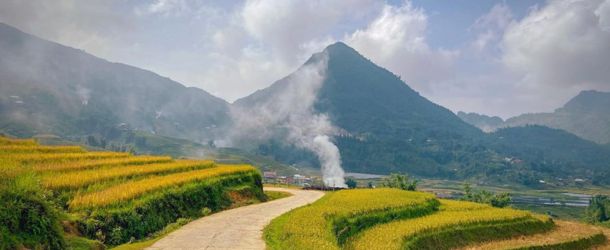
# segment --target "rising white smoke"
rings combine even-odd
[[[344,172],[341,166],[340,151],[330,138],[336,131],[336,128],[330,122],[326,114],[316,114],[313,106],[316,100],[318,91],[324,81],[327,65],[327,54],[318,54],[316,62],[307,64],[300,68],[293,74],[270,87],[275,94],[267,96],[263,93],[258,93],[253,96],[257,100],[253,103],[235,105],[232,111],[234,125],[227,143],[233,146],[239,146],[245,142],[263,142],[273,137],[281,136],[288,143],[315,153],[321,164],[321,168],[325,185],[335,187],[345,187]]]
[[[344,172],[341,166],[341,162],[339,150],[337,146],[333,143],[327,135],[318,135],[313,139],[314,145],[313,149],[318,157],[322,165],[321,168],[322,169],[324,182],[326,186],[337,187],[346,187],[344,176]]]

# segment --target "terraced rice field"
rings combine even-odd
[[[546,233],[515,237],[507,240],[492,241],[477,245],[472,245],[461,248],[461,250],[481,250],[504,249],[521,249],[529,247],[544,247],[551,248],[560,244],[568,242],[573,242],[574,245],[568,247],[575,249],[579,249],[579,244],[584,245],[591,242],[603,242],[604,238],[604,232],[602,228],[575,222],[563,221],[555,221],[555,228]],[[610,232],[605,233],[610,235]]]
[[[524,211],[506,208],[495,208],[482,204],[449,200],[436,199],[425,193],[383,189],[369,189],[367,190],[344,190],[330,193],[314,204],[296,209],[273,220],[265,229],[265,239],[269,249],[351,249],[355,250],[394,249],[589,249],[606,247],[606,237],[600,228],[573,222],[554,221],[548,217]]]
[[[263,199],[261,176],[254,167],[246,165],[234,165],[218,164],[209,160],[176,160],[166,156],[135,156],[127,153],[107,152],[89,152],[77,146],[42,146],[31,140],[19,140],[0,137],[0,161],[7,172],[9,166],[21,173],[32,173],[44,189],[48,190],[52,200],[74,219],[73,224],[88,238],[100,240],[109,245],[115,245],[134,239],[143,238],[180,218],[191,218],[230,207],[232,202],[230,192],[240,192],[255,199]]]
[[[183,160],[179,161],[151,164],[130,165],[127,167],[121,165],[100,169],[91,169],[78,171],[54,173],[47,174],[42,177],[43,185],[51,189],[72,188],[77,188],[84,187],[90,184],[120,178],[132,178],[142,176],[157,174],[181,172],[191,170],[195,170],[203,168],[210,168],[214,166],[213,161],[203,161]]]

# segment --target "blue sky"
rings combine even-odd
[[[0,21],[41,37],[83,50],[111,61],[120,62],[147,69],[187,85],[201,88],[230,102],[265,87],[293,71],[312,54],[337,41],[343,41],[376,63],[401,76],[407,84],[429,99],[454,111],[468,111],[501,116],[505,118],[523,113],[551,111],[559,107],[580,91],[588,89],[610,91],[610,0],[516,0],[512,1],[464,0],[441,1],[421,0],[281,0],[204,1],[200,0],[55,0],[5,0],[0,2]]]
[[[477,19],[490,11],[495,5],[504,4],[508,6],[515,17],[519,19],[524,17],[530,8],[537,5],[543,5],[545,1],[537,0],[520,0],[516,1],[496,0],[481,1],[463,0],[452,0],[449,5],[447,1],[414,0],[412,5],[426,9],[430,16],[429,23],[428,37],[431,45],[436,47],[453,48],[459,48],[468,44],[473,38],[475,34],[469,31],[470,27],[475,23]],[[394,0],[390,4],[399,5],[404,1]]]

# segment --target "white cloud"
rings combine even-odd
[[[320,51],[326,46],[335,41],[332,32],[346,23],[351,23],[354,19],[365,18],[383,6],[378,2],[373,0],[341,1],[317,1],[295,0],[280,1],[264,0],[249,0],[235,8],[233,12],[228,14],[223,24],[218,25],[210,38],[212,46],[208,54],[208,59],[217,63],[200,71],[195,81],[200,83],[207,90],[214,94],[218,94],[227,100],[232,101],[265,87],[292,72],[303,63],[314,53]]]
[[[379,2],[371,0],[342,1],[336,0],[323,1],[291,0],[280,1],[270,0],[250,0],[245,3],[242,11],[243,23],[245,30],[263,46],[269,50],[276,57],[286,63],[294,64],[296,60],[303,60],[302,54],[310,54],[321,49],[303,45],[314,40],[324,39],[345,19],[351,20],[365,16],[371,11],[375,11],[380,6]],[[304,51],[304,49],[316,49],[316,51]]]
[[[610,29],[608,29],[608,20],[610,16],[610,0],[603,1],[597,0],[567,0],[565,1],[550,1],[546,6],[532,11],[524,19],[509,26],[503,38],[503,53],[502,60],[508,68],[523,76],[522,84],[527,87],[536,89],[553,88],[556,92],[560,88],[584,89],[589,88],[606,89],[610,87],[610,38]]]
[[[91,53],[103,57],[110,55],[115,47],[115,36],[127,34],[135,29],[128,17],[116,12],[110,7],[115,5],[116,1],[92,0],[87,2],[74,0],[59,0],[55,1],[37,0],[26,1],[12,0],[5,0],[0,2],[0,21],[16,27],[26,32],[63,44],[86,50]]]
[[[472,44],[478,53],[486,50],[490,46],[497,47],[498,42],[507,26],[513,21],[513,16],[509,7],[504,3],[495,4],[490,11],[484,15],[478,18],[472,26],[470,30],[476,31],[478,34]]]
[[[465,29],[471,39],[457,45],[453,51],[434,46],[448,42],[429,41],[431,32],[443,32],[444,26],[439,29],[428,26],[437,24],[435,18],[451,18],[441,10],[440,15],[427,15],[437,10],[417,8],[409,1],[396,4],[378,0],[280,0],[211,1],[207,0],[159,0],[137,1],[99,0],[80,1],[76,0],[30,0],[0,0],[0,20],[34,35],[84,50],[98,56],[151,70],[191,86],[196,86],[231,101],[249,94],[291,73],[313,53],[338,40],[343,40],[376,63],[401,76],[409,85],[434,101],[456,110],[463,109],[501,115],[529,111],[547,111],[559,106],[582,89],[610,90],[610,0],[563,0],[549,1],[532,10],[521,20],[515,19],[522,14],[511,2],[499,2]]]
[[[440,49],[433,49],[427,44],[426,33],[428,18],[423,9],[415,9],[407,0],[403,5],[398,7],[389,5],[384,6],[379,16],[364,29],[360,29],[345,38],[347,43],[376,63],[401,76],[410,85],[419,90],[428,90],[430,84],[453,77],[453,60],[458,56],[459,52]]]
[[[140,15],[151,14],[156,14],[169,15],[173,14],[177,15],[189,9],[188,4],[183,0],[158,0],[148,5],[139,7],[135,9],[136,13]]]

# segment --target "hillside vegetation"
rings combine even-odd
[[[556,222],[548,217],[524,211],[506,208],[495,208],[484,204],[438,199],[427,193],[380,188],[382,189],[367,189],[345,190],[329,193],[318,201],[308,206],[298,208],[275,219],[265,228],[264,235],[268,248],[273,249],[433,249],[451,249],[461,247],[476,249],[480,246],[491,249],[586,249],[603,244],[606,240],[603,229],[576,223]],[[580,232],[574,233],[575,227]]]
[[[125,153],[103,152],[88,152],[77,146],[42,146],[31,140],[17,140],[0,137],[0,197],[3,205],[0,211],[0,249],[13,249],[23,247],[49,249],[63,249],[69,246],[64,239],[64,234],[71,238],[82,236],[111,246],[147,237],[181,218],[195,218],[236,205],[232,197],[240,197],[239,203],[245,200],[261,201],[265,199],[262,189],[261,176],[254,167],[247,165],[233,165],[219,164],[206,160],[177,160],[163,156],[136,156]]]

